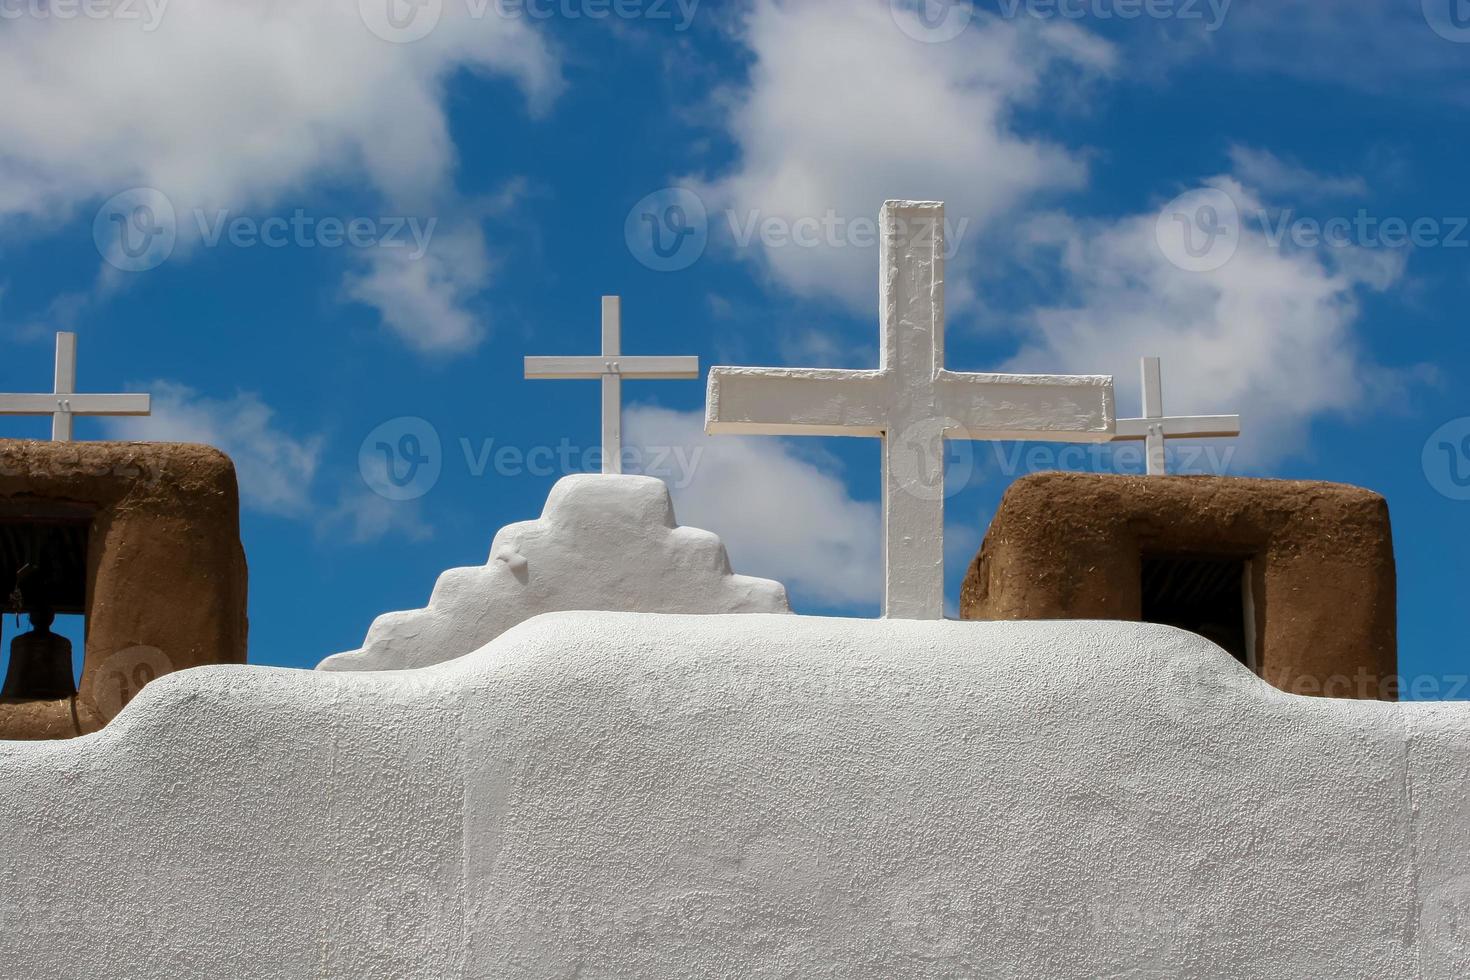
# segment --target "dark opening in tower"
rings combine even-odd
[[[1256,670],[1255,628],[1251,594],[1250,559],[1239,557],[1155,554],[1142,556],[1141,617],[1143,621],[1173,626],[1201,635],[1223,648],[1252,670]]]
[[[0,614],[0,640],[5,656],[3,698],[20,701],[46,701],[70,698],[76,694],[77,677],[84,654],[88,540],[92,516],[88,509],[49,502],[32,504],[13,501],[0,518]]]

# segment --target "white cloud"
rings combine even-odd
[[[1270,197],[1303,200],[1313,200],[1366,194],[1368,189],[1366,182],[1361,176],[1328,176],[1316,173],[1302,166],[1284,160],[1268,150],[1257,149],[1236,145],[1229,149],[1233,175],[1244,185]]]
[[[852,244],[862,223],[872,224],[885,198],[944,199],[953,234],[971,235],[1040,192],[1076,188],[1087,172],[1079,155],[1052,143],[1019,135],[1010,122],[1013,110],[1039,97],[1054,68],[1100,72],[1111,69],[1113,49],[1067,22],[1005,21],[979,14],[960,36],[945,43],[922,43],[900,29],[888,0],[755,0],[740,38],[754,55],[749,87],[734,94],[727,123],[740,155],[734,171],[700,184],[716,234],[735,226],[736,244],[753,219],[824,220],[829,210],[840,223],[837,246],[775,245],[757,235],[744,253],[761,264],[778,283],[804,296],[836,296],[857,308],[870,309],[876,292],[877,248]],[[974,247],[957,253],[960,263],[976,261]]]
[[[321,438],[293,436],[276,425],[274,411],[253,393],[243,392],[228,399],[211,399],[184,385],[158,380],[141,387],[152,394],[152,416],[133,418],[110,418],[102,420],[111,437],[119,439],[204,443],[224,451],[235,463],[243,505],[263,512],[292,517],[301,517],[310,514],[312,489],[321,455]]]
[[[152,393],[152,415],[144,417],[121,417],[101,419],[110,439],[198,443],[213,446],[228,454],[235,464],[243,508],[314,524],[320,534],[344,529],[349,541],[360,544],[397,534],[415,542],[432,537],[432,529],[423,519],[419,500],[390,501],[372,492],[355,476],[339,489],[335,505],[319,503],[318,478],[324,440],[319,434],[295,435],[278,426],[275,411],[253,392],[241,392],[224,399],[210,398],[185,385],[167,381],[155,381],[138,387]]]
[[[680,448],[697,461],[690,480],[676,479],[672,490],[679,522],[713,531],[725,541],[735,568],[743,573],[778,579],[801,598],[825,604],[876,604],[881,600],[880,515],[878,503],[853,500],[835,467],[822,467],[800,456],[790,440],[760,437],[705,436],[702,412],[683,413],[641,404],[624,412],[629,444],[644,449],[644,459],[656,459],[661,449]]]
[[[483,234],[477,226],[462,225],[437,236],[427,254],[417,257],[402,248],[372,248],[365,253],[366,267],[360,272],[348,275],[345,286],[349,298],[377,308],[386,324],[411,346],[423,352],[450,352],[472,348],[483,335],[482,319],[467,308],[466,303],[487,281],[492,267]]]
[[[1307,250],[1273,245],[1261,227],[1242,221],[1238,250],[1214,271],[1187,271],[1170,262],[1160,244],[1157,213],[1145,213],[1112,222],[1080,222],[1060,215],[1038,220],[1031,225],[1031,245],[1056,249],[1073,294],[1069,301],[1033,310],[1028,319],[1034,337],[1009,364],[1011,370],[1113,373],[1118,379],[1120,415],[1138,415],[1138,357],[1155,354],[1164,360],[1165,410],[1171,414],[1240,413],[1243,417],[1242,459],[1258,463],[1273,461],[1302,447],[1313,419],[1326,413],[1349,413],[1367,406],[1393,376],[1370,360],[1355,339],[1361,291],[1387,288],[1401,277],[1404,261],[1398,253],[1358,248]],[[1216,178],[1210,185],[1231,195],[1243,214],[1255,214],[1264,207],[1255,193],[1230,178]]]
[[[139,4],[142,19],[26,17],[7,19],[0,44],[0,218],[27,235],[133,187],[153,187],[164,194],[176,212],[180,257],[197,241],[194,213],[269,214],[308,204],[316,185],[362,186],[375,194],[387,215],[457,214],[451,182],[455,153],[442,102],[446,77],[462,69],[503,75],[519,85],[533,111],[546,106],[562,86],[557,60],[523,19],[469,15],[465,4],[445,4],[438,28],[414,43],[389,43],[367,29],[358,1],[157,0],[156,20]],[[474,225],[444,239],[419,271],[406,271],[395,261],[367,251],[368,272],[352,282],[358,297],[378,305],[389,325],[407,334],[424,327],[418,346],[463,346],[470,336],[462,305],[489,277],[480,230]],[[411,299],[393,298],[389,283],[409,287]],[[363,11],[391,0],[362,0]]]
[[[419,500],[400,501],[387,499],[362,486],[343,491],[337,503],[321,522],[320,528],[324,533],[344,526],[349,539],[358,545],[393,535],[399,535],[411,541],[423,541],[433,536],[432,528],[423,521]]]

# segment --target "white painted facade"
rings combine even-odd
[[[0,975],[31,980],[220,980],[750,977],[921,978],[997,977],[1462,978],[1470,971],[1470,704],[1404,705],[1297,698],[1269,688],[1204,639],[1163,627],[1132,624],[863,621],[792,617],[561,613],[520,625],[473,655],[421,671],[344,674],[241,667],[199,668],[156,681],[104,732],[68,743],[0,743]]]
[[[326,670],[391,670],[424,667],[473,652],[516,624],[549,611],[578,610],[683,613],[778,613],[790,611],[784,586],[774,581],[733,574],[722,541],[711,532],[677,525],[668,487],[659,479],[644,476],[576,475],[561,479],[550,492],[541,519],[506,526],[495,536],[486,566],[451,569],[439,577],[426,608],[385,614],[375,619],[361,649],[329,657],[318,668]]]

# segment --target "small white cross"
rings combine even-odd
[[[76,334],[69,332],[57,332],[54,389],[52,394],[0,394],[0,415],[52,415],[52,441],[72,441],[73,416],[145,416],[151,413],[151,400],[149,394],[104,394],[76,393]]]
[[[1206,438],[1239,436],[1242,423],[1238,415],[1218,416],[1164,417],[1160,358],[1146,356],[1142,361],[1143,418],[1118,420],[1116,441],[1146,441],[1147,472],[1150,476],[1167,474],[1166,438]]]
[[[622,356],[620,346],[620,297],[605,295],[602,299],[602,356],[525,356],[525,376],[529,379],[581,379],[600,378],[602,385],[602,473],[617,474],[622,472],[621,427],[621,380],[625,378],[646,379],[695,379],[699,377],[699,362],[697,356]]]
[[[885,615],[890,618],[935,619],[943,618],[944,439],[1106,442],[1114,432],[1113,379],[1102,376],[1045,376],[957,373],[944,368],[944,223],[942,203],[889,201],[881,210],[880,301],[880,357],[878,370],[714,367],[710,371],[705,429],[712,434],[815,435],[876,437],[882,440]]]

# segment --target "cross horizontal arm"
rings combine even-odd
[[[888,402],[888,379],[878,372],[831,369],[715,367],[710,370],[707,398],[706,432],[710,434],[881,436],[887,427],[883,411]]]
[[[698,356],[626,356],[612,357],[590,356],[529,356],[525,359],[525,377],[529,379],[589,379],[614,374],[636,379],[697,379],[700,374]]]
[[[949,435],[998,440],[1073,442],[1105,442],[1112,438],[1115,421],[1114,390],[1110,376],[1070,376],[963,373],[940,371],[937,383],[939,412],[956,423]]]
[[[49,415],[60,411],[76,415],[143,416],[151,413],[151,397],[147,394],[52,394],[0,394],[0,415]]]
[[[1127,419],[1118,420],[1115,441],[1122,441],[1147,439],[1151,425],[1163,425],[1163,435],[1173,438],[1205,438],[1238,436],[1241,432],[1241,418],[1235,415],[1210,416]]]

